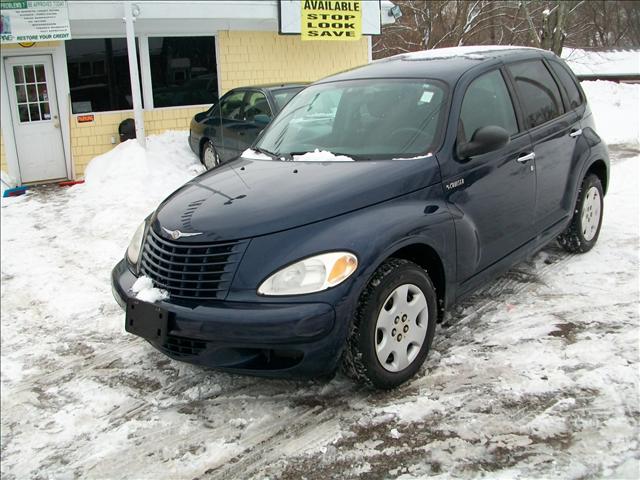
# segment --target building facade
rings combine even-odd
[[[133,117],[131,83],[123,17],[124,3],[119,1],[69,1],[68,9],[72,40],[2,45],[0,78],[2,112],[1,167],[18,185],[81,178],[88,163],[92,158],[113,148],[119,141],[118,126],[122,120]],[[303,41],[300,36],[279,34],[279,2],[274,0],[214,1],[143,1],[136,5],[135,35],[146,135],[160,133],[168,129],[186,130],[193,115],[207,108],[226,91],[244,85],[316,80],[330,74],[364,64],[371,60],[371,40],[365,36],[355,41]],[[394,20],[387,12],[394,5],[384,1],[381,5],[381,18],[390,22]]]

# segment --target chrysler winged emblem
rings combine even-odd
[[[162,231],[163,230],[174,240],[176,240],[182,237],[188,237],[200,235],[203,233],[201,232],[194,232],[190,233],[186,232],[182,232],[179,230],[170,230],[164,227],[162,227]]]

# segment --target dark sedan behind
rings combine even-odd
[[[191,122],[189,141],[191,148],[208,170],[219,164],[237,157],[254,142],[258,135],[271,121],[275,116],[305,85],[297,83],[246,87],[236,88],[228,92],[215,104],[208,110],[195,115]]]

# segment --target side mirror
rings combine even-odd
[[[200,112],[195,115],[194,118],[196,122],[200,122],[206,118],[209,111],[204,111],[206,112]]]
[[[463,159],[491,152],[501,148],[509,143],[510,137],[507,131],[498,126],[491,125],[479,128],[474,132],[469,142],[458,145],[458,156]]]
[[[263,114],[256,114],[254,117],[254,122],[258,125],[266,126],[267,125],[271,122],[271,118],[269,115]]]

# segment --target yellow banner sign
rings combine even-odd
[[[362,33],[362,9],[361,0],[301,0],[301,34],[302,40],[322,40],[329,41],[360,40]]]

